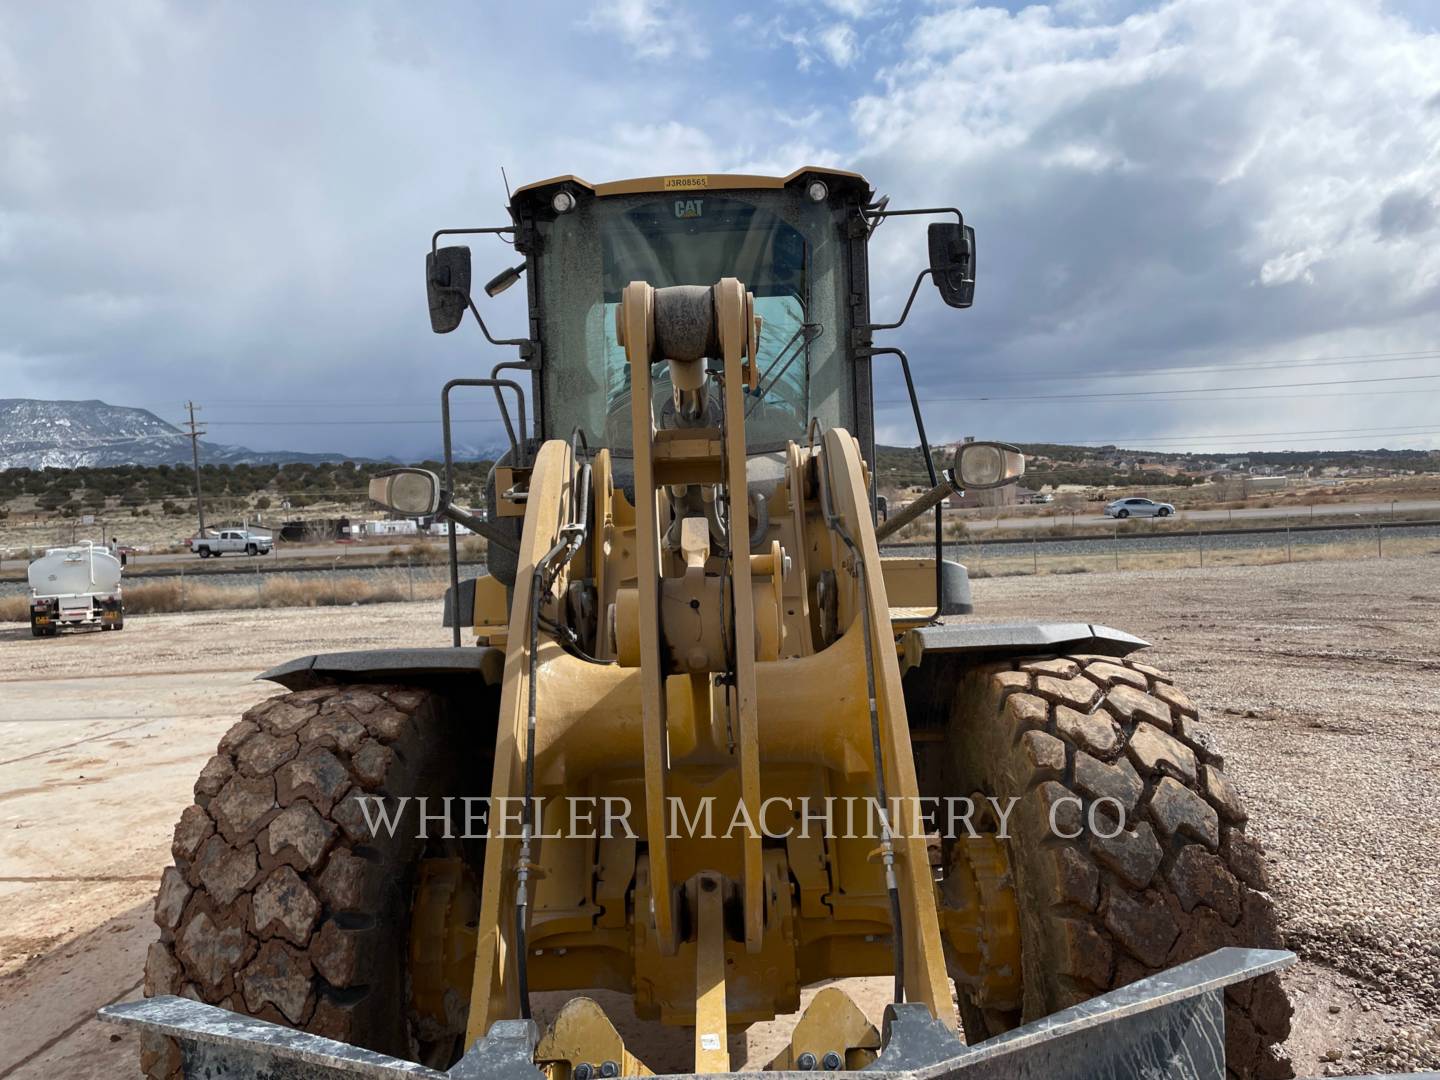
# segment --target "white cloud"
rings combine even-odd
[[[1287,284],[1298,280],[1307,283],[1313,283],[1315,279],[1311,271],[1311,266],[1321,258],[1323,253],[1317,249],[1307,249],[1302,251],[1290,252],[1267,259],[1260,269],[1259,280],[1262,285],[1270,286]]]
[[[1103,4],[1065,11],[1035,5],[1015,13],[963,3],[917,20],[902,56],[879,73],[880,89],[859,98],[853,110],[864,168],[904,203],[959,202],[981,235],[977,306],[958,323],[924,323],[925,357],[945,353],[959,332],[973,365],[1039,369],[1145,367],[1195,356],[1237,364],[1260,355],[1323,356],[1343,337],[1357,352],[1380,352],[1387,341],[1434,348],[1440,341],[1440,221],[1432,194],[1440,188],[1440,108],[1432,107],[1440,42],[1363,0],[1288,0],[1260,5],[1243,0],[1174,0],[1142,13],[1104,19]],[[1351,416],[1437,414],[1435,394],[1383,398],[1357,393],[1324,404],[1339,427]],[[922,238],[889,226],[874,256],[883,280],[906,284]],[[1151,423],[1205,411],[1198,406],[1154,408]],[[1107,416],[1099,405],[1088,413],[1051,407],[1049,417]],[[1242,404],[1224,409],[1264,417],[1275,406]],[[1038,405],[1018,409],[1025,419],[1047,415]],[[1236,381],[1223,373],[1198,385]]]
[[[818,44],[832,64],[842,68],[850,66],[859,55],[859,44],[857,35],[852,27],[844,23],[837,23],[826,27],[818,34]]]
[[[588,21],[591,26],[615,33],[630,47],[636,56],[648,59],[666,59],[677,55],[695,58],[706,56],[708,49],[707,44],[698,34],[699,20],[687,18],[673,10],[667,0],[608,0],[595,6]]]
[[[890,5],[877,3],[872,0],[823,0],[825,7],[849,19],[856,20],[875,16],[883,13]]]

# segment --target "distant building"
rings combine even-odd
[[[956,509],[986,507],[1013,506],[1019,502],[1018,485],[1010,484],[1003,487],[991,489],[967,489],[964,493],[951,495],[947,501],[947,507]]]
[[[365,522],[363,526],[363,533],[367,536],[412,536],[418,534],[419,528],[414,520],[403,519],[399,520],[373,520]]]

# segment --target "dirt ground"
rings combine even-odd
[[[1319,563],[978,581],[975,597],[986,619],[1082,618],[1123,627],[1155,643],[1148,660],[1171,671],[1201,706],[1252,809],[1251,831],[1267,845],[1289,945],[1302,959],[1285,977],[1298,1006],[1290,1049],[1298,1075],[1440,1067],[1440,696],[1435,693],[1440,637],[1440,557],[1342,564]],[[236,714],[274,691],[251,677],[267,666],[311,651],[448,643],[435,602],[350,608],[216,612],[136,617],[124,631],[35,640],[24,627],[0,631],[0,1032],[0,1080],[66,1075],[78,1079],[135,1075],[133,1038],[91,1019],[97,1006],[138,996],[144,952],[154,936],[150,898],[195,776]],[[761,1066],[780,1044],[774,1025],[731,1043],[738,1057]],[[854,987],[862,1006],[878,1020],[885,991],[872,983]],[[686,1032],[671,1047],[688,1048]]]

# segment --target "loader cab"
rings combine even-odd
[[[759,319],[758,386],[747,397],[746,438],[751,454],[777,453],[790,441],[803,441],[810,418],[856,432],[867,452],[873,444],[869,360],[859,349],[853,329],[869,322],[865,246],[870,230],[863,213],[874,197],[867,181],[853,173],[807,168],[784,178],[711,175],[671,176],[593,185],[569,175],[518,189],[511,202],[516,249],[525,255],[538,434],[542,438],[569,438],[578,427],[591,447],[608,447],[619,460],[630,455],[630,370],[615,330],[621,295],[629,281],[644,280],[656,287],[711,284],[723,277],[738,277],[753,294]],[[674,406],[668,373],[656,367],[653,387],[655,415],[663,427]]]

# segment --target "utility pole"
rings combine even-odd
[[[203,536],[205,532],[205,526],[201,486],[201,477],[198,450],[199,437],[207,432],[198,428],[194,413],[201,407],[187,401],[189,435],[192,443],[192,458],[194,470],[197,516],[198,520],[198,535]]]

